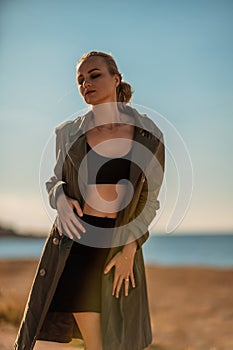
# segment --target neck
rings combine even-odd
[[[109,102],[111,103],[106,103],[92,106],[92,110],[94,115],[94,119],[93,121],[94,125],[98,127],[113,128],[115,123],[122,123],[121,113],[119,111],[117,103],[113,102]]]

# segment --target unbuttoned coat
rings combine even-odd
[[[159,207],[158,196],[163,179],[164,165],[164,149],[163,134],[151,119],[144,115],[138,113],[136,109],[127,106],[125,111],[135,118],[135,130],[133,148],[138,143],[147,148],[158,162],[149,162],[144,170],[150,170],[146,173],[132,162],[130,170],[130,180],[134,187],[134,194],[130,203],[123,209],[119,213],[116,220],[117,237],[118,243],[110,249],[106,264],[110,261],[113,256],[121,249],[129,234],[133,234],[137,242],[137,249],[134,260],[134,274],[137,288],[130,287],[127,298],[121,292],[119,300],[112,296],[112,287],[114,275],[114,268],[107,274],[102,276],[102,305],[101,316],[103,343],[103,350],[142,350],[151,343],[152,337],[145,271],[142,246],[149,236],[148,227],[154,218]],[[83,338],[71,312],[70,313],[54,312],[47,312],[71,249],[73,241],[63,234],[62,238],[57,231],[56,217],[45,243],[25,309],[14,347],[15,350],[32,350],[37,340],[43,340],[59,342],[69,342],[74,338]],[[82,209],[84,202],[83,193],[85,193],[86,179],[84,171],[78,186],[76,181],[80,163],[87,152],[86,148],[85,129],[93,113],[91,111],[73,120],[64,122],[56,128],[56,164],[54,168],[54,174],[46,183],[50,204],[56,210],[56,199],[58,194],[62,189],[70,197],[78,200]],[[140,217],[140,221],[134,222],[136,217]]]

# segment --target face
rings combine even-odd
[[[84,99],[86,103],[93,105],[110,102],[117,102],[116,89],[120,82],[120,78],[117,74],[113,75],[110,74],[107,66],[103,58],[98,56],[96,57],[90,57],[80,64],[77,68],[77,82],[80,94]]]

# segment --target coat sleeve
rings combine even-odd
[[[137,243],[137,249],[140,249],[149,236],[148,227],[156,215],[157,210],[160,208],[160,203],[158,199],[159,192],[161,187],[164,175],[165,150],[163,137],[162,133],[155,151],[154,156],[147,168],[146,177],[143,173],[143,184],[139,199],[132,219],[135,219],[139,216],[140,219],[130,223],[129,228],[130,232],[127,232],[136,239]]]
[[[59,194],[63,191],[63,184],[66,184],[65,183],[62,179],[62,170],[63,164],[65,157],[66,152],[65,149],[65,143],[62,137],[61,129],[58,126],[56,129],[55,127],[56,139],[56,163],[54,169],[54,174],[45,184],[49,197],[49,201],[50,205],[53,209],[57,209],[56,204],[57,199]]]

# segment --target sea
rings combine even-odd
[[[175,266],[200,266],[224,268],[233,268],[233,234],[201,234],[172,234],[150,235],[150,237],[143,246],[145,263],[152,265]],[[46,238],[34,238],[4,237],[0,237],[0,260],[29,259],[39,259]]]

